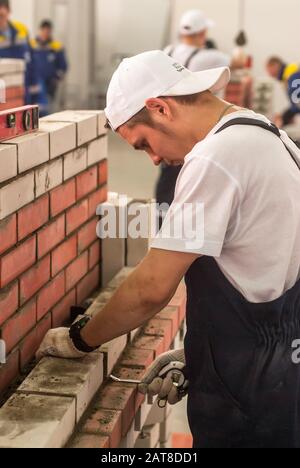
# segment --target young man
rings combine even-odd
[[[267,69],[268,73],[271,77],[276,79],[284,83],[286,87],[287,93],[291,104],[290,108],[285,111],[283,115],[277,115],[275,119],[278,126],[286,126],[293,123],[294,119],[296,115],[300,115],[300,65],[295,63],[287,64],[279,57],[273,57],[268,60],[267,65]]]
[[[30,41],[33,50],[39,75],[41,79],[43,88],[45,92],[46,99],[41,109],[41,115],[45,115],[49,113],[51,109],[51,105],[55,98],[59,82],[63,79],[68,69],[68,68],[65,50],[62,43],[53,39],[53,26],[52,22],[48,20],[43,20],[40,25],[39,33],[35,40]]]
[[[0,0],[0,58],[23,59],[26,63],[25,88],[25,104],[34,104],[38,103],[39,96],[41,91],[39,81],[37,69],[34,60],[29,42],[29,34],[27,28],[21,23],[9,19],[11,13],[9,0]]]
[[[48,333],[38,353],[38,358],[47,355],[77,359],[102,344],[142,325],[167,305],[185,275],[187,286],[187,333],[184,350],[173,351],[159,358],[147,373],[140,391],[150,391],[174,403],[181,397],[171,380],[156,378],[166,363],[176,361],[186,365],[186,376],[189,380],[188,414],[195,447],[300,447],[299,397],[300,393],[300,366],[293,363],[293,345],[300,335],[300,152],[284,132],[280,132],[263,116],[233,107],[213,95],[228,84],[230,73],[226,67],[193,74],[160,51],[151,51],[123,61],[112,79],[108,93],[106,114],[111,128],[136,149],[147,152],[153,164],[185,162],[178,181],[174,203],[149,254],[108,303],[91,321],[83,320],[69,330],[62,328]]]

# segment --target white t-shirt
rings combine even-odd
[[[203,141],[199,142],[185,158],[185,163],[178,179],[174,203],[168,213],[161,231],[153,243],[152,248],[193,253],[215,257],[220,268],[232,285],[244,295],[248,301],[255,303],[268,302],[278,298],[295,285],[300,276],[300,171],[288,152],[277,136],[261,128],[249,126],[233,126],[215,135],[216,130],[233,118],[242,117],[255,118],[270,123],[264,116],[246,110],[227,115],[209,134]],[[194,239],[188,235],[172,231],[171,227],[176,221],[180,226],[183,207],[187,204],[194,207],[200,203],[204,205],[203,242],[196,246],[191,245],[191,240],[199,241],[202,234],[194,228]],[[292,151],[296,159],[300,161],[300,151],[288,137],[285,132],[281,132],[283,140]],[[199,212],[194,208],[193,214],[186,218],[196,223],[194,214]]]
[[[194,72],[203,71],[209,69],[221,67],[225,67],[230,66],[231,62],[231,58],[227,55],[217,50],[213,49],[198,49],[197,47],[181,44],[174,46],[169,46],[164,50],[168,55],[172,51],[172,56],[175,60],[181,64],[186,65],[187,60],[190,58],[194,51],[198,50],[198,53],[194,55],[189,64],[188,69]]]

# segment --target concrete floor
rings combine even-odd
[[[109,191],[114,192],[134,198],[141,199],[152,199],[155,193],[155,184],[159,174],[159,169],[155,167],[149,158],[146,153],[134,151],[130,146],[120,139],[117,135],[110,133],[109,138]],[[186,407],[187,403],[186,398],[182,403],[173,407],[171,427],[173,433],[182,434],[190,434],[187,418],[187,412]]]
[[[133,149],[116,135],[110,132],[109,139],[109,191],[119,193],[137,199],[149,199],[153,198],[155,191],[155,184],[160,170],[154,166],[147,154]]]

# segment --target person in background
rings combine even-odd
[[[212,20],[208,19],[202,11],[198,10],[190,10],[184,14],[180,22],[179,35],[179,42],[173,45],[169,45],[165,50],[168,55],[192,71],[196,72],[224,66],[230,66],[231,62],[231,57],[217,50],[214,42],[208,39],[208,32],[215,24]]]
[[[214,42],[208,39],[208,32],[215,24],[212,20],[208,19],[202,11],[198,10],[190,10],[185,13],[182,18],[180,23],[179,34],[180,39],[178,43],[174,45],[169,45],[164,51],[177,62],[183,65],[191,71],[196,72],[221,67],[226,67],[231,65],[231,57],[217,50]],[[182,165],[169,166],[164,163],[162,163],[160,175],[156,188],[156,199],[159,205],[164,206],[165,209],[162,208],[162,219],[167,210],[167,206],[171,206],[174,198],[175,190],[177,179],[182,168]]]
[[[61,42],[54,40],[53,35],[53,26],[52,22],[48,20],[41,21],[39,32],[36,38],[30,42],[34,53],[39,75],[41,79],[41,83],[44,91],[45,100],[42,105],[40,110],[42,115],[46,115],[50,112],[51,106],[56,96],[58,85],[64,77],[68,69],[68,67],[65,50]]]
[[[11,10],[9,0],[0,0],[0,58],[18,59],[22,59],[26,62],[25,85],[25,104],[35,104],[38,102],[40,90],[38,74],[31,47],[30,48],[28,28],[21,23],[10,19]]]
[[[277,115],[275,118],[275,122],[277,126],[286,126],[293,123],[294,119],[296,115],[300,115],[300,95],[299,91],[300,87],[300,68],[299,64],[293,63],[288,64],[284,62],[281,58],[277,57],[271,57],[267,62],[267,71],[270,76],[284,83],[286,87],[289,100],[290,100],[291,106],[281,115]]]

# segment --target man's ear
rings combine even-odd
[[[146,101],[145,105],[147,109],[153,116],[160,117],[166,117],[170,119],[172,116],[171,108],[170,107],[166,100],[159,98],[151,98]]]

